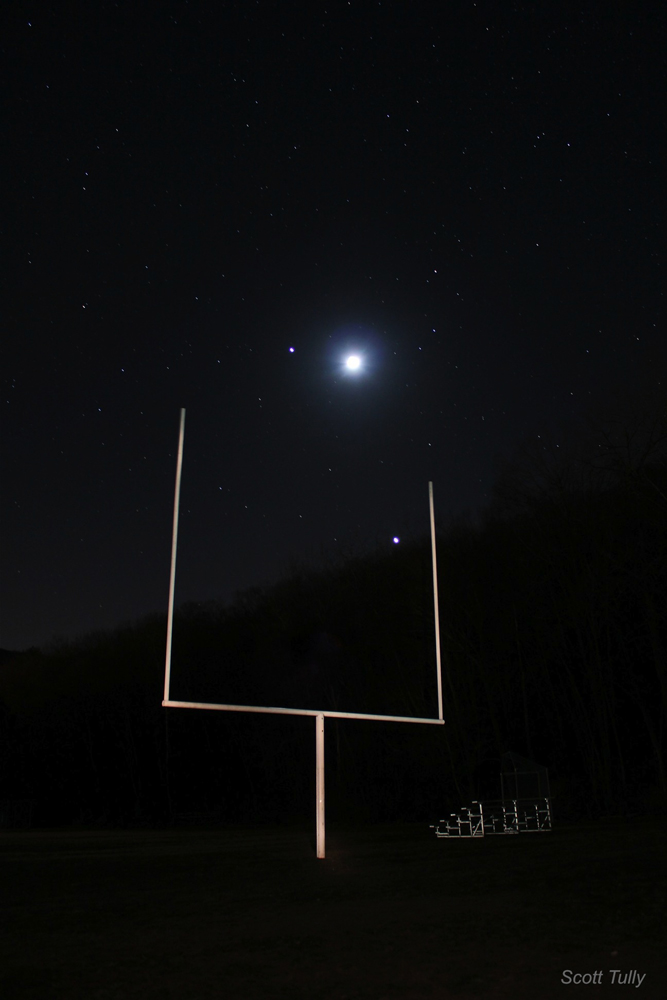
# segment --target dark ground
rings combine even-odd
[[[317,861],[308,831],[290,828],[148,831],[5,831],[0,834],[0,892],[3,897],[0,948],[0,998],[119,1000],[123,998],[228,998],[232,1000],[279,997],[314,1000],[446,1000],[451,997],[525,998],[636,995],[642,999],[667,997],[666,848],[667,822],[663,819],[620,819],[557,827],[551,833],[439,842],[424,824],[327,829],[327,860]],[[564,970],[604,973],[602,986],[565,986],[559,982]],[[641,986],[610,986],[610,968],[647,974]]]

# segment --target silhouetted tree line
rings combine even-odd
[[[549,766],[556,818],[665,809],[667,780],[664,757],[667,716],[667,419],[660,403],[642,404],[578,428],[561,440],[536,438],[500,472],[492,502],[480,523],[455,522],[438,539],[445,728],[342,720],[326,720],[327,814],[344,819],[438,818],[480,794],[496,794],[500,755],[509,748]],[[306,718],[162,709],[166,617],[154,616],[110,632],[10,656],[0,667],[0,800],[35,802],[34,822],[122,824],[210,820],[277,820],[311,816],[314,788],[314,723]],[[433,716],[437,714],[430,545],[426,539],[386,552],[371,552],[315,569],[296,570],[283,583],[242,593],[230,607],[214,603],[183,606],[175,617],[171,696],[176,699]]]

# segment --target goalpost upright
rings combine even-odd
[[[180,490],[183,459],[185,409],[181,407],[174,504],[170,579],[163,707],[253,713],[311,716],[315,718],[316,742],[316,824],[317,858],[325,859],[325,782],[324,759],[324,717],[354,719],[370,721],[388,721],[421,724],[444,725],[443,713],[437,575],[434,510],[433,501],[433,484],[429,481],[429,495],[435,622],[436,665],[438,704],[438,718],[421,718],[402,716],[344,712],[316,709],[302,709],[170,700],[170,686],[175,580]]]
[[[165,669],[164,694],[164,702],[169,701],[172,645],[176,560],[181,477],[182,469],[184,439],[185,409],[181,407],[180,418],[179,440],[177,458],[173,519],[169,596]]]

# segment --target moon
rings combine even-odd
[[[357,355],[350,355],[346,360],[346,366],[348,370],[355,371],[359,369],[361,365],[361,358]]]

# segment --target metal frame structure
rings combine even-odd
[[[457,813],[452,813],[449,818],[431,826],[438,838],[465,837],[481,837],[494,834],[513,834],[548,831],[552,829],[552,818],[548,772],[546,767],[511,751],[502,755],[500,778],[501,798],[484,802],[476,800],[468,807],[464,807]]]
[[[551,806],[549,797],[539,800],[500,800],[487,802],[473,801],[470,807],[463,807],[458,814],[453,812],[449,818],[431,826],[437,838],[463,837],[468,838],[502,834],[507,835],[535,832],[545,832],[552,829]]]
[[[170,700],[170,689],[176,561],[181,476],[183,461],[185,409],[180,410],[180,422],[174,504],[168,616],[163,707],[268,714],[311,716],[315,718],[316,752],[316,839],[318,859],[325,859],[325,778],[324,755],[324,717],[355,719],[370,721],[386,721],[419,724],[444,725],[443,711],[436,550],[433,490],[433,484],[429,481],[429,497],[435,625],[438,713],[438,718],[420,718],[416,717],[343,712],[314,709],[298,709],[278,707],[255,706]]]

